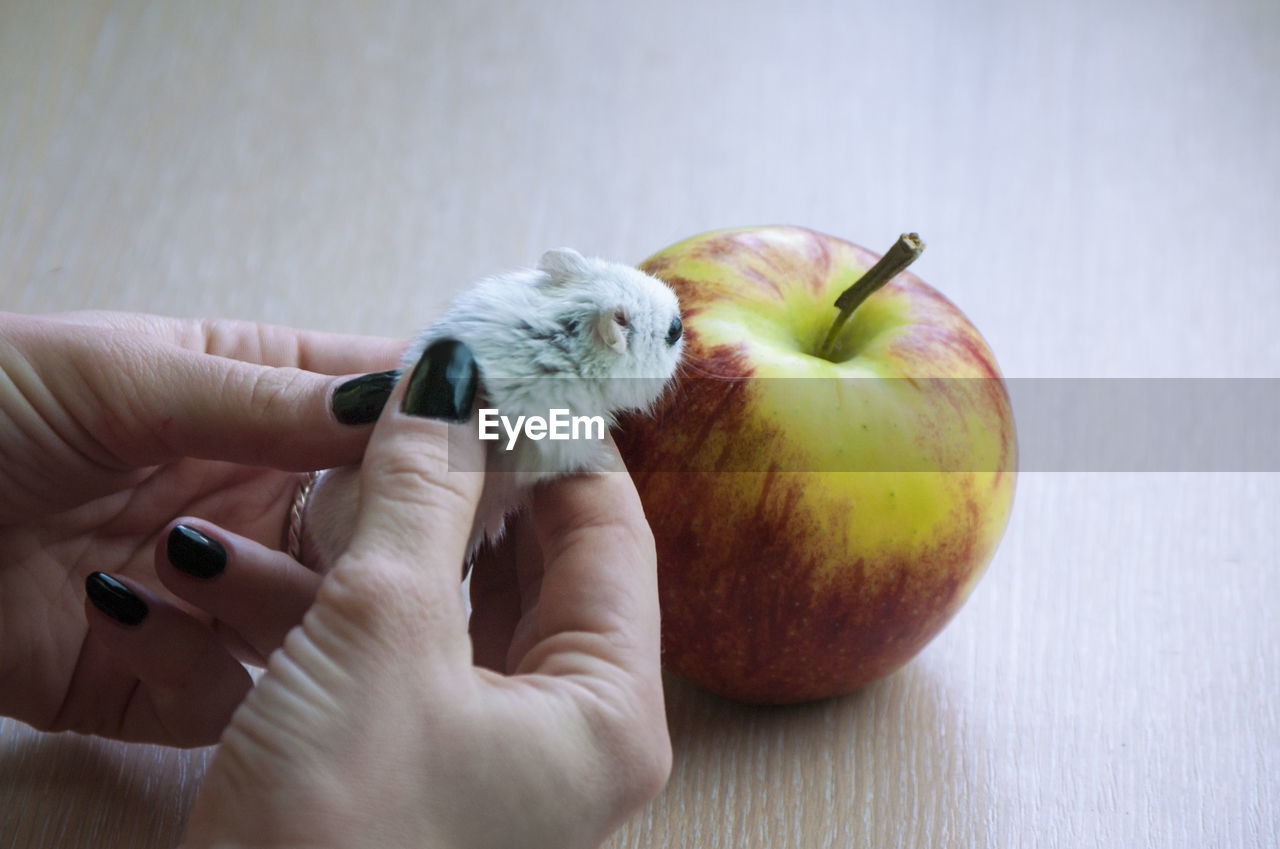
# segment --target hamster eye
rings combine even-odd
[[[629,321],[624,311],[619,309],[615,311],[613,319],[620,327],[625,328],[629,327]]]
[[[670,324],[666,338],[666,342],[668,346],[674,346],[681,336],[683,328],[680,317],[676,316]]]

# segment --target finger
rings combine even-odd
[[[451,586],[456,586],[482,484],[484,457],[474,431],[466,424],[478,382],[478,370],[468,349],[459,343],[443,342],[430,347],[409,375],[398,384],[367,445],[361,468],[361,500],[352,547],[367,547],[396,562],[417,562],[438,551],[453,560],[446,573]]]
[[[314,600],[322,578],[286,554],[197,518],[181,518],[170,524],[157,543],[155,554],[156,571],[164,585],[175,595],[213,617],[213,626],[240,659],[261,665],[267,656],[282,644],[286,633],[300,622]],[[234,650],[237,645],[247,646],[252,652],[246,656]]]
[[[654,542],[633,483],[627,473],[610,472],[561,479],[536,490],[532,507],[533,526],[542,551],[543,569],[538,581],[537,640],[522,658],[516,672],[535,671],[553,674],[600,673],[604,665],[651,685],[660,678],[659,647],[659,615]],[[622,460],[614,454],[618,469]]]
[[[350,543],[316,597],[321,612],[339,610],[342,619],[366,634],[375,633],[402,648],[430,652],[453,663],[470,665],[471,657],[459,581],[483,480],[483,454],[472,427],[455,423],[468,417],[478,380],[476,364],[465,346],[448,341],[431,346],[393,394],[370,439],[361,467],[359,511]]]
[[[186,319],[139,313],[103,311],[74,311],[43,316],[54,321],[140,333],[192,351],[275,367],[292,367],[328,375],[341,375],[385,370],[397,367],[408,343],[399,339],[303,330],[278,325],[223,319]]]
[[[103,330],[58,339],[61,349],[50,361],[59,362],[70,356],[73,368],[54,370],[43,377],[94,444],[85,449],[94,457],[106,449],[118,462],[140,466],[157,464],[181,457],[222,460],[299,471],[341,465],[358,461],[369,430],[341,423],[333,408],[334,392],[348,381],[295,368],[265,366],[186,350],[134,334]]]
[[[128,740],[161,742],[184,747],[215,743],[238,705],[253,684],[245,668],[229,655],[216,635],[193,617],[130,580],[94,573],[86,583],[87,598],[85,604],[91,641],[132,674],[138,682],[117,705],[103,706],[107,713],[115,712],[118,720],[111,736]]]

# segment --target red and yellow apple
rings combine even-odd
[[[787,703],[844,694],[899,668],[936,634],[965,601],[996,549],[1010,514],[1016,473],[1016,437],[1006,386],[987,343],[956,305],[912,274],[902,271],[860,303],[829,344],[823,344],[837,314],[833,303],[877,261],[877,255],[841,239],[798,227],[757,227],[712,232],[680,242],[650,257],[640,267],[671,284],[681,301],[686,341],[685,363],[671,396],[653,418],[625,421],[616,438],[637,485],[657,543],[664,664],[678,675],[722,695],[750,702]]]

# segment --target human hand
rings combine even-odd
[[[482,467],[477,440],[441,422],[402,412],[403,381],[375,429],[362,463],[361,502],[353,539],[320,586],[313,605],[270,662],[266,673],[232,717],[196,801],[184,846],[433,847],[593,847],[662,787],[671,766],[659,667],[659,619],[653,541],[633,484],[623,471],[563,479],[538,489],[531,507],[495,550],[486,550],[473,571],[470,634],[457,580],[481,486],[481,474],[456,470]],[[251,572],[259,567],[248,558],[235,566]]]
[[[265,654],[300,617],[317,580],[277,551],[276,572],[257,571],[258,586],[240,586],[240,598],[222,594],[217,617],[156,586],[155,543],[175,515],[193,513],[227,530],[231,557],[249,549],[260,559],[280,546],[285,517],[302,472],[357,461],[371,429],[343,425],[331,409],[339,375],[395,367],[404,342],[320,334],[239,322],[179,320],[123,313],[75,313],[41,317],[0,314],[0,576],[0,711],[44,730],[70,730],[189,746],[213,742],[252,682],[234,658]],[[122,577],[151,601],[151,622],[175,644],[155,643],[147,656],[128,656],[87,628],[82,609],[86,576],[98,570]],[[182,575],[166,565],[159,578],[182,589]],[[196,655],[204,659],[201,675],[180,665]],[[149,668],[150,681],[137,677],[139,663]]]

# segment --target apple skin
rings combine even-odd
[[[986,341],[951,301],[907,271],[898,275],[856,309],[826,360],[813,354],[835,316],[834,299],[878,259],[878,255],[841,239],[799,227],[770,226],[716,231],[683,241],[650,257],[640,267],[671,285],[681,301],[686,343],[685,361],[674,390],[654,417],[626,419],[615,436],[638,488],[657,545],[664,663],[673,673],[721,695],[746,702],[782,704],[846,694],[899,668],[936,635],[967,598],[995,551],[1010,514],[1018,462],[1015,429],[1006,386]]]

